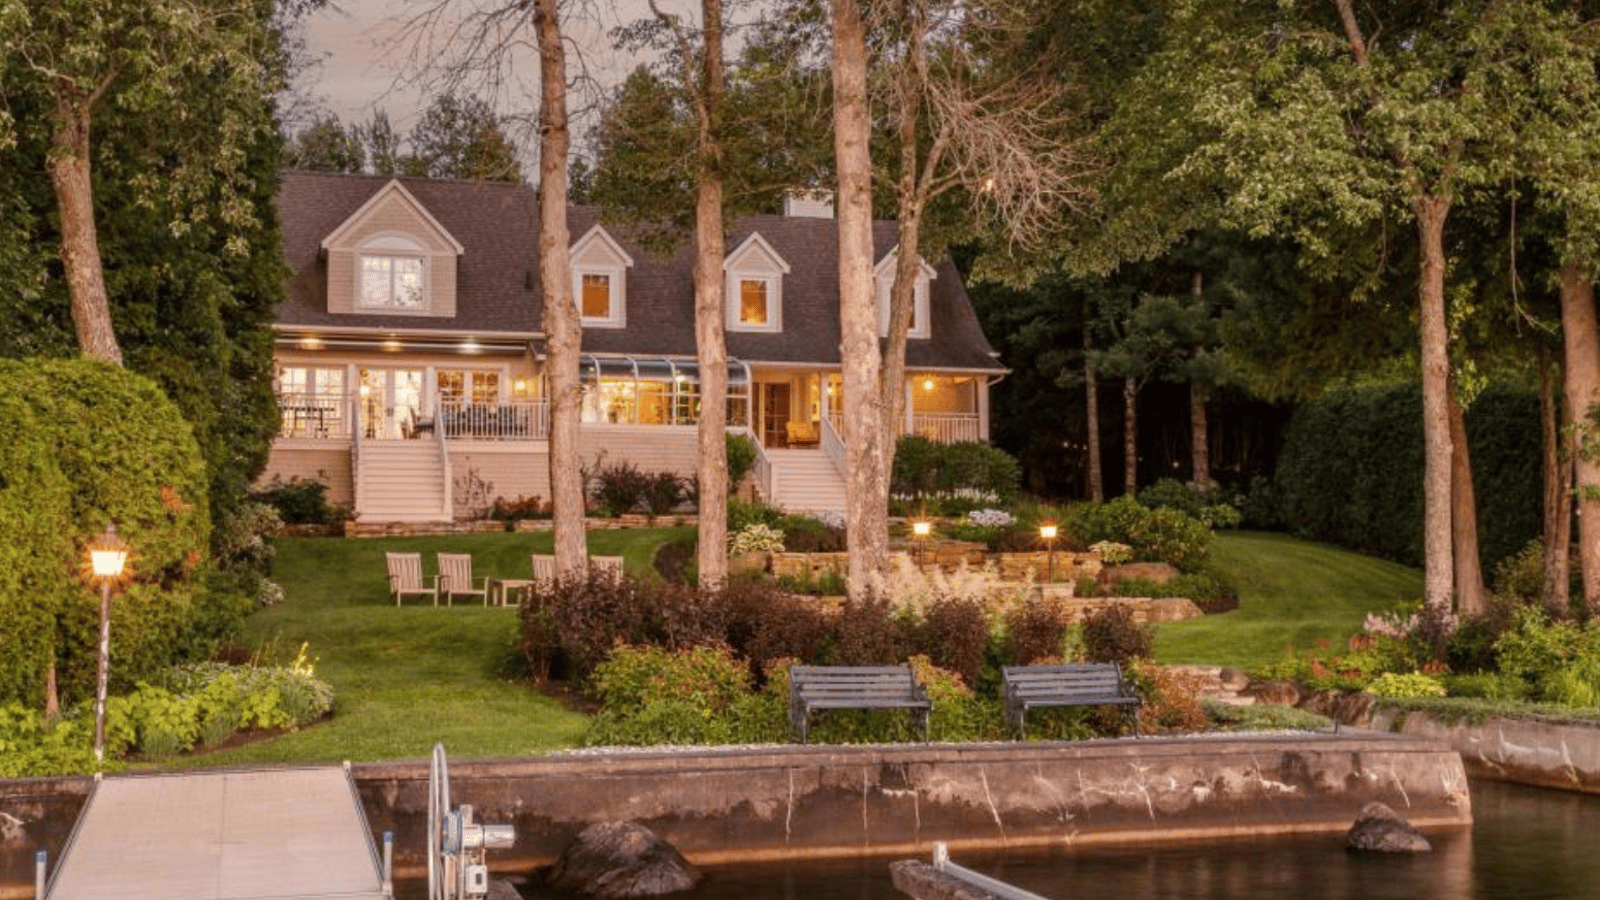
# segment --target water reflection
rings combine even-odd
[[[1600,834],[1600,798],[1486,782],[1473,782],[1474,829],[1431,834],[1436,852],[1412,857],[1349,853],[1342,848],[1342,835],[1253,838],[1135,847],[1034,850],[1007,854],[956,853],[957,861],[1057,900],[1195,900],[1213,898],[1232,900],[1419,900],[1577,900],[1600,897],[1600,856],[1592,844]],[[700,889],[679,896],[685,900],[906,900],[893,888],[884,858],[733,865],[711,868]],[[518,886],[529,900],[551,900],[560,896],[540,889],[536,879]]]

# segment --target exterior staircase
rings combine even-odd
[[[356,519],[361,522],[410,522],[429,521],[450,522],[453,517],[447,503],[446,475],[439,445],[433,441],[390,441],[368,440],[361,444],[358,463],[360,470],[356,478]]]
[[[805,512],[844,511],[846,507],[845,483],[842,475],[838,472],[827,454],[819,449],[770,449],[765,451],[771,467],[773,504],[789,512]]]

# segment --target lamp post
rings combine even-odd
[[[919,569],[923,566],[923,547],[931,532],[931,522],[924,520],[914,521],[912,527],[917,546],[917,561]]]
[[[105,531],[88,545],[93,575],[101,580],[102,592],[100,611],[100,634],[95,715],[95,729],[94,752],[97,762],[104,760],[105,712],[108,676],[110,640],[110,593],[112,581],[121,574],[127,556],[128,546],[117,534],[114,525],[108,522]]]
[[[1047,582],[1053,583],[1053,542],[1057,536],[1057,526],[1053,524],[1046,524],[1040,526],[1040,534],[1047,546]]]

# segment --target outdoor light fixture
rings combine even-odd
[[[919,568],[923,565],[923,547],[927,539],[931,533],[931,522],[924,520],[914,521],[912,525],[913,534],[917,542],[917,560]]]
[[[101,580],[102,592],[100,611],[100,634],[95,715],[95,732],[94,751],[97,762],[104,759],[105,722],[110,640],[110,591],[112,582],[122,574],[128,553],[128,544],[117,535],[114,524],[108,522],[104,532],[88,545],[93,575]]]
[[[934,390],[935,384],[934,380],[932,378],[924,379],[923,386],[925,391],[930,392]]]
[[[1047,544],[1047,582],[1053,583],[1053,543],[1057,536],[1057,526],[1053,524],[1045,524],[1040,526],[1040,536]]]

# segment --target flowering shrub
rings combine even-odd
[[[1132,548],[1126,544],[1105,540],[1094,543],[1089,547],[1090,551],[1098,555],[1104,563],[1114,565],[1128,562],[1132,560],[1133,554]]]
[[[980,509],[969,512],[967,518],[972,524],[985,527],[999,528],[1013,524],[1016,519],[1007,511],[996,509]]]
[[[888,588],[890,603],[898,616],[920,622],[929,606],[939,600],[972,600],[984,604],[991,618],[991,625],[1012,607],[1026,602],[1034,587],[1031,573],[1022,581],[1005,581],[993,562],[977,567],[961,566],[951,573],[935,568],[924,571],[908,556],[896,556],[892,563]]]
[[[777,529],[762,523],[753,523],[738,531],[731,537],[730,552],[736,554],[751,552],[782,552],[784,548],[784,534]]]

